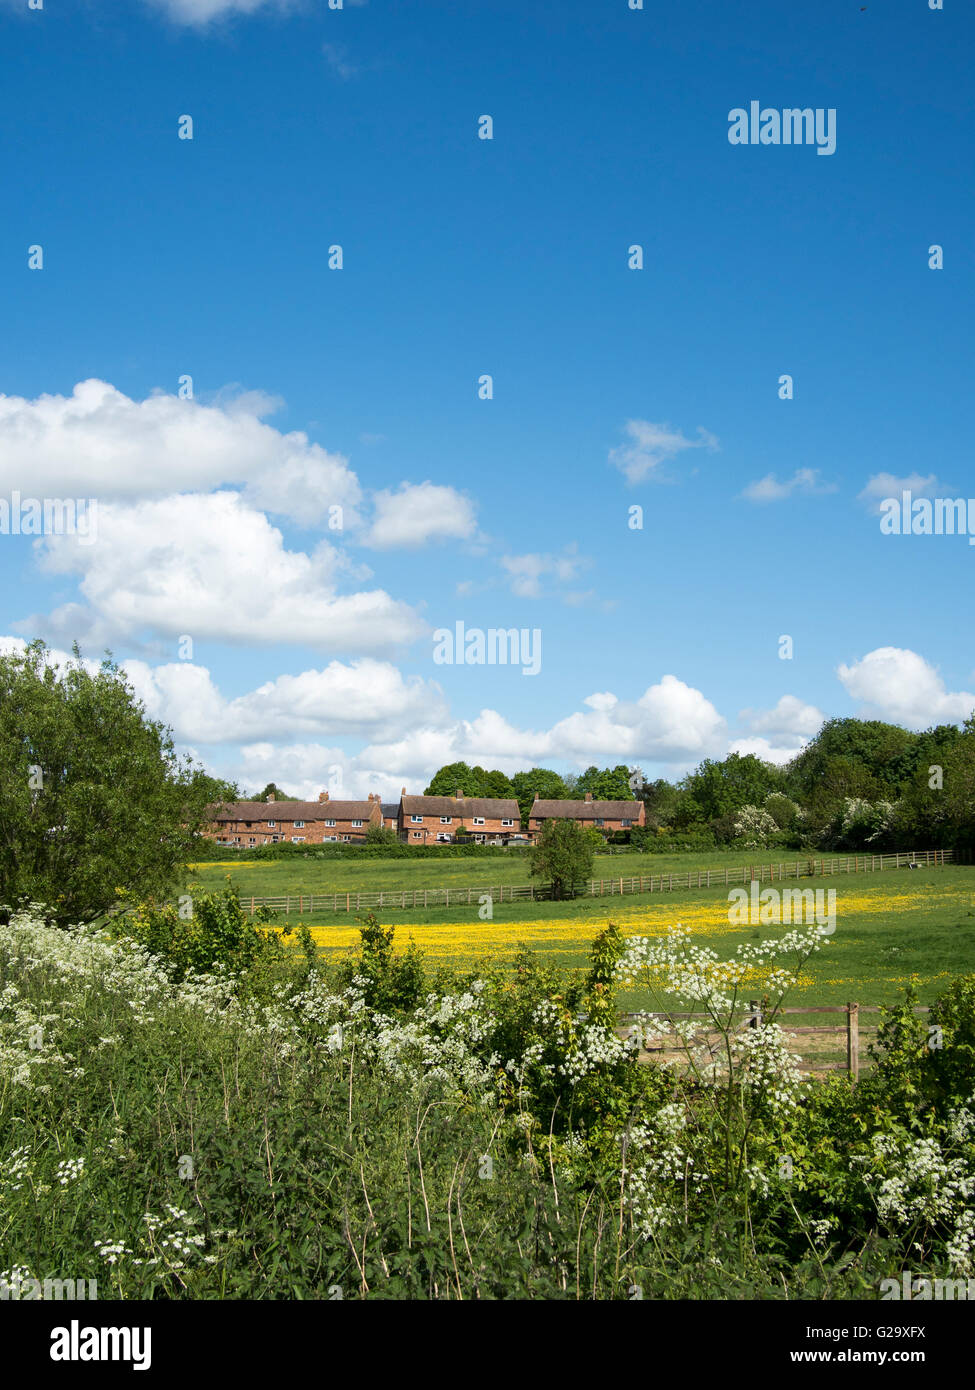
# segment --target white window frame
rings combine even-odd
[[[472,818],[472,823],[475,825],[479,825],[483,826],[485,823],[485,818],[476,816]]]
[[[336,823],[335,819],[325,819],[324,824],[328,827],[335,827]]]
[[[276,828],[276,820],[268,820],[267,824],[269,828]]]
[[[418,824],[422,824],[423,820],[423,815],[411,815],[411,823]]]
[[[448,825],[452,824],[452,817],[448,816],[442,816],[439,818],[441,824]]]
[[[293,822],[293,828],[297,829],[300,828],[304,828],[305,824],[304,820],[297,820]]]
[[[502,818],[501,823],[502,827],[512,827],[514,824],[514,820],[510,818]]]
[[[352,828],[362,827],[363,823],[362,819],[354,819],[350,821]]]

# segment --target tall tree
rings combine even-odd
[[[591,876],[595,849],[593,836],[576,821],[565,819],[550,819],[545,821],[535,843],[529,852],[530,864],[529,875],[551,882],[553,898],[560,899],[573,895],[577,887]]]
[[[34,642],[23,653],[0,656],[0,902],[8,909],[28,900],[45,904],[52,919],[63,925],[90,921],[112,910],[122,890],[144,897],[163,894],[179,883],[214,789],[214,780],[176,755],[170,730],[147,716],[119,668],[107,658],[93,674],[77,652],[65,667],[57,667],[42,642]]]

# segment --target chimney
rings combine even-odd
[[[593,799],[592,793],[587,792],[584,799],[586,803],[592,803]]]
[[[463,790],[459,787],[455,789],[455,799],[459,800],[463,799]]]
[[[401,788],[401,795],[404,796],[406,795],[406,790],[405,786]]]
[[[329,798],[329,794],[327,790],[325,790],[319,793],[319,803],[327,802]]]

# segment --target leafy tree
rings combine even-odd
[[[460,761],[440,767],[425,790],[424,795],[454,796],[459,788],[463,796],[480,797],[485,795],[483,787],[483,769],[473,769],[466,762]]]
[[[552,886],[552,895],[556,899],[574,895],[577,886],[591,877],[595,850],[591,838],[578,822],[565,819],[550,819],[545,821],[535,843],[529,852],[530,876],[549,881]]]
[[[33,642],[21,653],[0,657],[0,893],[7,907],[29,900],[46,904],[52,920],[64,924],[90,921],[110,911],[125,892],[142,897],[162,896],[180,882],[196,836],[204,824],[214,780],[176,755],[170,730],[148,718],[120,670],[108,657],[92,675],[75,646],[74,659],[59,670],[42,642]]]
[[[542,800],[557,800],[568,799],[569,793],[566,783],[558,773],[550,770],[536,767],[528,771],[516,773],[511,779],[513,793],[519,804],[522,820],[527,821],[531,807],[536,795]]]
[[[484,774],[484,796],[501,799],[515,799],[515,791],[512,782],[507,775],[498,770],[492,770]]]
[[[365,845],[371,847],[396,847],[400,844],[397,832],[390,827],[370,824],[366,830],[364,841]]]
[[[789,794],[809,795],[821,782],[828,769],[841,767],[856,768],[858,782],[856,788],[848,786],[840,795],[882,797],[898,790],[905,771],[905,763],[918,736],[899,726],[880,721],[851,718],[836,718],[826,722],[815,737],[790,763],[787,775],[788,784],[795,790]]]
[[[723,762],[705,758],[696,771],[687,777],[683,784],[696,806],[699,819],[707,821],[739,811],[746,805],[761,805],[769,793],[781,789],[782,778],[778,769],[750,754],[731,753]]]
[[[620,764],[611,769],[607,768],[601,769],[591,766],[576,779],[576,796],[581,799],[588,793],[596,800],[635,800],[634,793],[630,786],[631,771],[627,765]]]
[[[276,801],[287,801],[296,799],[280,789],[274,782],[269,782],[262,791],[256,794],[252,799],[261,802],[267,802],[272,795]]]

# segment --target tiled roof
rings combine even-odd
[[[314,801],[277,801],[273,802],[245,801],[212,806],[207,810],[213,822],[241,821],[291,821],[295,820],[322,821],[326,819],[344,820],[359,819],[367,822],[375,803],[368,801]]]

